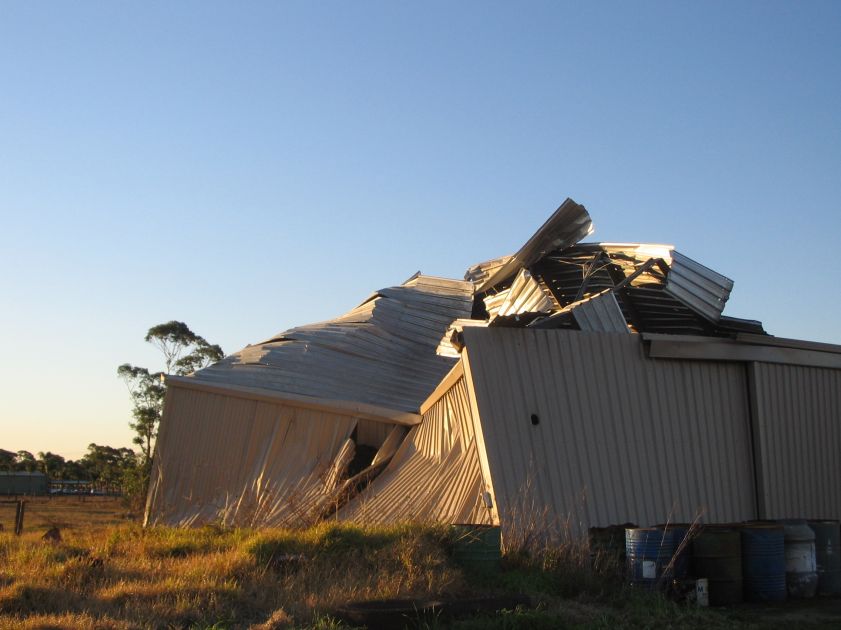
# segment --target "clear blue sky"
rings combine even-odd
[[[25,2],[0,2],[0,349],[0,448],[52,451],[77,458],[90,442],[129,446],[129,399],[115,369],[122,362],[161,367],[142,337],[152,324],[177,318],[229,352],[294,325],[331,317],[355,305],[374,289],[399,283],[415,271],[458,278],[470,263],[515,251],[567,195],[586,205],[595,219],[594,240],[672,242],[683,252],[736,280],[727,314],[760,319],[772,334],[841,343],[839,274],[836,270],[841,214],[841,2],[647,2],[407,3]]]

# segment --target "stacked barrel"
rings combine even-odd
[[[841,527],[838,521],[830,520],[815,520],[807,522],[815,535],[816,569],[818,576],[818,594],[835,595],[841,594]]]
[[[647,588],[663,588],[674,583],[691,584],[687,577],[705,580],[710,605],[732,605],[743,601],[758,602],[778,602],[788,599],[841,594],[841,525],[835,520],[787,520],[778,521],[756,521],[737,524],[696,526],[667,524],[649,528],[626,528],[625,533],[625,550],[628,576],[632,584]]]
[[[743,602],[743,583],[741,537],[738,528],[730,526],[705,526],[693,540],[692,548],[693,556],[693,575],[708,580],[709,604],[715,606],[731,605]]]
[[[742,556],[745,596],[748,601],[757,602],[771,602],[786,600],[786,566],[784,529],[780,524],[759,522],[757,523],[746,523],[741,530]]]

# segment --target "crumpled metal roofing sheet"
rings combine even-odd
[[[592,221],[585,207],[567,198],[551,216],[525,244],[522,248],[501,266],[494,269],[483,281],[477,290],[479,294],[511,278],[522,268],[527,268],[539,260],[548,252],[566,248],[580,241],[594,231]],[[468,271],[469,277],[474,268]]]
[[[412,428],[390,463],[368,488],[339,511],[339,519],[376,523],[409,521],[492,524],[492,514],[481,499],[484,488],[466,382],[462,375],[447,392],[424,413],[422,423]]]
[[[302,395],[322,399],[362,402],[396,410],[414,412],[453,365],[454,359],[435,354],[444,333],[454,319],[470,317],[473,299],[473,288],[470,282],[417,275],[402,285],[381,290],[353,310],[333,320],[295,328],[279,334],[264,342],[248,347],[194,374],[196,380]]]
[[[531,267],[532,274],[549,289],[558,303],[564,307],[580,299],[582,283],[586,280],[583,296],[592,295],[613,287],[652,259],[663,262],[651,266],[634,278],[618,295],[625,319],[640,331],[658,332],[676,334],[708,334],[714,324],[718,322],[733,285],[732,281],[677,252],[670,245],[615,243],[582,243],[561,251],[553,251]]]
[[[640,336],[549,330],[497,328],[468,328],[464,329],[466,372],[471,375],[494,496],[503,524],[522,508],[524,499],[538,514],[547,509],[559,523],[567,522],[581,534],[590,526],[601,526],[630,521],[646,526],[665,521],[691,521],[702,508],[706,522],[729,522],[756,518],[745,367],[733,363],[666,361],[647,359]]]
[[[534,279],[528,270],[522,268],[517,275],[509,288],[502,291],[495,295],[486,297],[484,301],[486,308],[491,319],[500,316],[506,316],[524,313],[544,312],[548,313],[559,308],[559,306],[552,297],[550,292]]]
[[[615,296],[610,289],[603,292],[574,303],[564,308],[560,313],[569,313],[573,316],[581,331],[590,332],[607,332],[630,333],[629,329]]]
[[[666,279],[665,292],[679,300],[707,319],[717,323],[733,288],[733,281],[676,251],[672,251],[671,258],[670,271]]]

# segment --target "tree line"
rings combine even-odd
[[[137,454],[130,448],[116,448],[91,443],[88,447],[87,453],[78,460],[66,459],[62,456],[51,452],[38,452],[36,456],[25,450],[14,452],[0,449],[0,471],[17,472],[41,472],[55,480],[80,480],[108,486],[125,486],[138,465]]]
[[[173,320],[149,328],[144,340],[159,349],[163,356],[163,370],[155,371],[125,363],[117,367],[117,374],[126,384],[132,403],[132,419],[129,424],[135,434],[132,441],[139,451],[124,447],[118,448],[91,443],[86,454],[78,460],[69,460],[51,452],[38,452],[37,456],[25,450],[15,452],[0,449],[0,471],[41,472],[56,480],[79,480],[121,487],[129,499],[144,499],[148,485],[155,442],[163,410],[163,403],[166,391],[166,375],[184,376],[222,359],[225,354],[220,346],[209,342],[192,331],[185,323]]]

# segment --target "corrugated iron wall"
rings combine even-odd
[[[421,424],[413,427],[389,464],[367,489],[338,513],[342,519],[379,523],[406,521],[491,524],[492,520],[491,512],[485,507],[481,496],[484,488],[475,436],[473,418],[465,379],[461,376],[424,415]]]
[[[220,521],[228,525],[263,526],[308,524],[319,513],[325,498],[324,477],[345,440],[350,436],[357,422],[354,417],[179,387],[171,385],[168,389],[163,420],[158,438],[146,511],[146,522],[150,524],[191,525]]]
[[[395,425],[387,423],[364,419],[359,419],[357,425],[357,442],[364,445],[379,448],[383,443]]]
[[[750,364],[752,378],[760,497],[762,516],[769,518],[841,518],[841,402],[841,370],[823,368],[763,363]]]
[[[557,521],[567,522],[580,533],[587,527],[633,521],[643,526],[670,520],[689,521],[702,509],[707,523],[756,518],[745,366],[738,363],[656,360],[646,358],[640,336],[555,330],[471,328],[464,330],[467,374],[471,375],[492,484],[501,519],[523,519],[522,510],[548,510]]]

